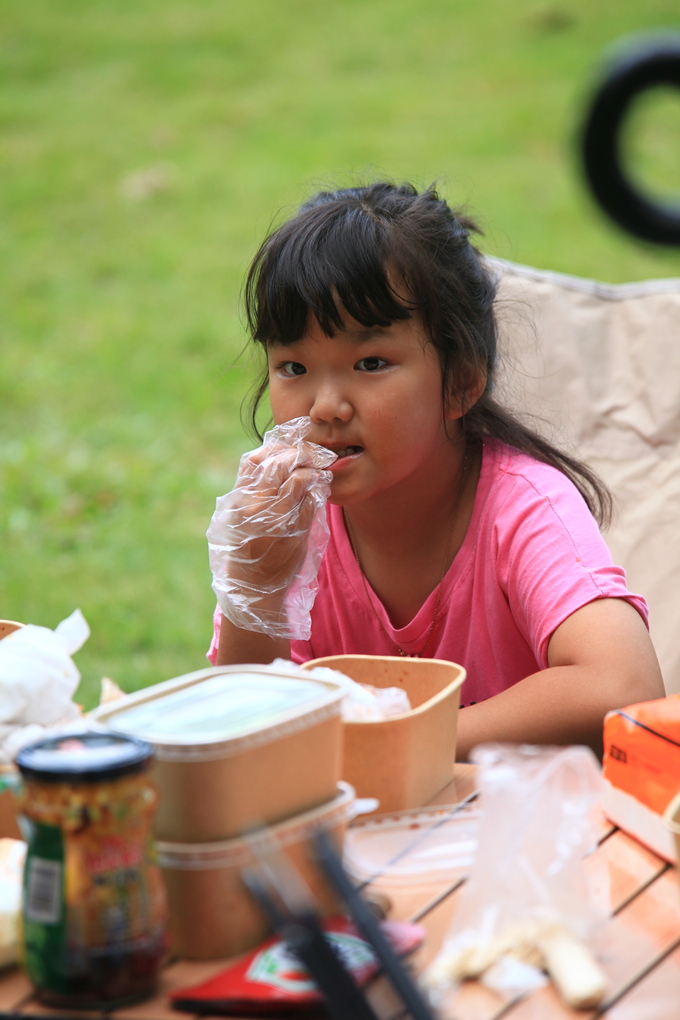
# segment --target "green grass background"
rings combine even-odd
[[[466,205],[482,223],[487,251],[516,261],[612,281],[680,275],[680,253],[641,245],[606,222],[583,189],[573,143],[602,50],[627,33],[678,26],[677,0],[353,0],[199,0],[5,0],[0,6],[1,297],[0,348],[0,616],[53,627],[79,605],[93,634],[76,659],[83,676],[79,699],[90,708],[104,674],[129,690],[204,666],[213,604],[204,533],[217,496],[231,487],[239,453],[253,445],[240,428],[238,408],[253,372],[243,348],[238,290],[249,260],[267,227],[317,187],[385,174],[426,184],[436,179],[451,202]],[[636,172],[659,192],[678,192],[680,104],[675,94],[641,106],[629,148]]]

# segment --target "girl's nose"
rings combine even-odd
[[[353,409],[349,400],[334,383],[330,382],[319,386],[315,392],[313,402],[309,414],[313,422],[317,423],[328,422],[338,420],[346,422],[352,417]]]

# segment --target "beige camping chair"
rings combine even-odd
[[[606,536],[615,560],[626,569],[630,589],[645,596],[650,606],[651,630],[668,693],[680,692],[680,278],[614,286],[494,260],[500,279],[498,303],[502,352],[508,352],[499,376],[499,393],[514,407],[533,411],[543,419],[539,427],[548,437],[561,443],[592,466],[612,490],[616,505],[615,519]]]

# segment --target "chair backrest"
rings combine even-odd
[[[499,396],[516,409],[537,414],[539,431],[579,456],[597,471],[615,495],[615,520],[606,535],[615,560],[626,569],[630,589],[644,595],[650,605],[651,631],[669,694],[680,692],[680,278],[621,285],[610,285],[490,259],[490,264],[499,274],[498,310],[502,367],[499,374]]]

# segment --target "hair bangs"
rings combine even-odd
[[[396,291],[392,277],[400,274],[390,270],[388,255],[390,226],[359,207],[321,210],[302,210],[294,232],[287,223],[273,234],[258,253],[247,282],[245,295],[247,318],[253,338],[263,344],[270,342],[285,344],[299,340],[306,330],[309,314],[314,315],[325,335],[333,336],[345,329],[347,314],[365,327],[378,326],[388,327],[393,321],[410,318],[416,306]]]

